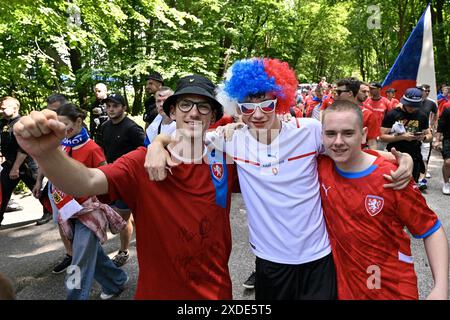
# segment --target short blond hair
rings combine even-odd
[[[334,112],[343,112],[350,111],[356,113],[358,125],[360,128],[362,132],[363,126],[363,116],[361,108],[355,103],[351,101],[345,100],[341,99],[343,100],[337,100],[329,107],[324,110],[322,116],[322,123],[324,123],[325,118],[327,114]]]

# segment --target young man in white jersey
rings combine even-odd
[[[281,123],[276,114],[286,113],[295,102],[295,92],[297,85],[295,74],[286,63],[273,59],[250,59],[234,62],[226,82],[224,90],[227,96],[237,101],[238,108],[247,127],[234,133],[231,141],[225,143],[221,137],[213,133],[207,136],[207,140],[218,148],[225,151],[237,164],[241,191],[247,208],[249,228],[250,246],[257,257],[256,266],[256,299],[336,299],[336,280],[330,245],[323,217],[317,171],[317,157],[322,151],[321,125],[316,119],[294,119],[287,123]],[[165,166],[172,163],[161,150],[162,139],[158,137],[147,153],[146,165],[151,179],[160,180],[165,178]]]

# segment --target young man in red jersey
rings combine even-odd
[[[163,182],[153,182],[149,180],[144,167],[146,149],[142,147],[120,157],[113,163],[94,169],[88,168],[67,156],[58,146],[65,133],[66,126],[57,120],[53,111],[33,112],[19,121],[13,129],[20,145],[36,159],[46,176],[63,191],[74,196],[101,195],[105,203],[120,199],[126,203],[133,213],[136,229],[136,245],[139,267],[139,274],[135,299],[171,299],[184,300],[207,299],[232,299],[232,293],[228,262],[231,251],[231,238],[229,214],[232,189],[236,180],[235,165],[227,165],[222,153],[207,148],[204,143],[204,135],[211,123],[221,118],[223,114],[223,107],[214,97],[215,86],[209,79],[198,75],[190,75],[179,80],[175,93],[164,102],[163,109],[172,119],[176,120],[177,136],[182,140],[174,146],[168,145],[171,154],[184,163],[171,170],[172,174]]]
[[[382,85],[378,82],[371,82],[369,85],[370,93],[370,97],[364,101],[364,106],[371,110],[375,115],[377,126],[380,129],[384,117],[386,113],[390,110],[390,101],[386,98],[381,95],[381,91]]]
[[[328,156],[319,158],[319,175],[322,203],[337,273],[338,299],[418,299],[417,280],[410,248],[410,240],[404,229],[405,225],[414,237],[424,239],[425,248],[434,279],[434,286],[427,299],[448,299],[448,245],[444,230],[437,216],[427,205],[425,200],[412,180],[406,189],[398,191],[383,188],[384,175],[395,169],[395,165],[381,157],[362,151],[361,146],[367,135],[367,129],[363,128],[362,113],[359,107],[350,101],[338,100],[325,111],[323,117],[323,143]]]
[[[395,98],[396,89],[394,88],[388,88],[390,89],[386,90],[386,97],[389,101],[389,110],[391,110],[396,107],[399,103],[399,100]]]

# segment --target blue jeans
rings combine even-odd
[[[72,264],[68,269],[68,273],[66,278],[67,300],[88,300],[89,294],[94,279],[100,284],[104,293],[109,294],[113,294],[120,293],[123,289],[124,284],[127,280],[127,275],[123,270],[115,266],[111,259],[105,254],[99,240],[93,232],[83,224],[74,218],[74,236],[72,244],[73,253]]]

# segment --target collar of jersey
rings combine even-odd
[[[258,141],[250,132],[250,130],[248,126],[247,125],[242,128],[241,130],[244,131],[245,129],[245,134],[249,136],[249,138],[253,140],[252,144],[253,143],[255,143],[260,145],[270,147],[268,146],[274,145],[279,143],[279,138],[282,133],[286,130],[286,124],[283,122],[285,121],[280,121],[280,129],[279,133],[275,139],[269,144],[265,144]]]
[[[168,145],[167,148],[171,155],[179,161],[184,164],[191,164],[193,163],[198,164],[199,162],[202,163],[203,161],[203,159],[207,152],[207,147],[204,145],[203,153],[202,156],[196,159],[185,158],[174,152]]]
[[[371,166],[364,170],[359,172],[349,172],[343,171],[340,169],[335,165],[335,168],[339,175],[340,175],[345,178],[351,179],[355,179],[364,177],[369,175],[378,168],[378,165],[372,164]]]

